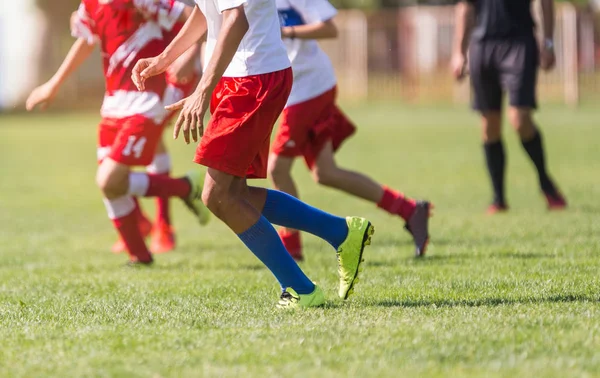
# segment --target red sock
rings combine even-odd
[[[184,178],[175,179],[170,177],[167,175],[148,175],[149,179],[149,185],[146,194],[147,197],[185,197],[189,195],[191,188],[188,180]]]
[[[137,197],[133,197],[133,200],[135,204],[134,214],[135,213],[137,218],[139,222],[149,221],[145,214],[143,212]]]
[[[398,215],[406,221],[411,217],[416,207],[416,203],[414,199],[407,198],[401,193],[393,190],[385,186],[383,186],[384,193],[380,201],[377,205],[379,207],[394,215]]]
[[[152,257],[146,245],[138,226],[138,214],[134,211],[127,215],[119,218],[113,219],[113,224],[118,231],[127,248],[129,254],[132,261],[148,262],[152,261]]]
[[[167,197],[160,196],[156,198],[156,212],[157,210],[156,219],[156,223],[161,223],[165,224],[170,225],[170,219],[169,198]],[[165,173],[159,174],[149,174],[149,176],[160,176],[165,178],[169,178],[169,172]]]

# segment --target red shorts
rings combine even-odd
[[[314,98],[301,103],[290,106],[283,110],[281,124],[273,144],[272,152],[277,155],[289,157],[303,156],[307,165],[312,168],[326,143],[331,141],[335,152],[345,140],[355,133],[356,129],[354,125],[338,107],[335,103],[337,88],[333,87],[332,89]]]
[[[288,69],[265,74],[235,78],[227,77],[221,79],[214,91],[210,106],[211,118],[205,129],[204,134],[197,149],[194,161],[199,164],[239,177],[258,178],[266,178],[270,139],[274,125],[284,107],[292,87],[293,79],[292,69]]]
[[[107,157],[122,164],[130,166],[145,166],[152,162],[158,142],[162,134],[163,126],[141,115],[138,115],[121,119],[103,118],[98,127],[98,162]]]

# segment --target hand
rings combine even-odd
[[[540,66],[544,71],[548,71],[554,68],[556,61],[554,49],[545,47],[542,47],[541,51],[540,52]]]
[[[466,59],[464,53],[454,53],[451,60],[451,72],[455,79],[459,81],[463,80],[466,75]]]
[[[53,101],[57,93],[57,88],[52,82],[48,82],[34,89],[26,101],[26,109],[31,112],[35,107],[39,105],[41,110],[45,110]]]
[[[202,137],[204,130],[204,124],[203,126],[204,117],[208,108],[210,96],[207,90],[196,90],[192,95],[174,104],[164,107],[169,111],[181,110],[178,118],[175,124],[173,135],[174,139],[178,138],[181,129],[183,129],[183,134],[186,145],[190,143],[190,133],[194,142],[198,142],[198,136]]]
[[[163,73],[168,69],[169,63],[163,58],[157,55],[157,57],[141,59],[137,62],[132,71],[132,80],[139,91],[143,91],[145,88],[145,80],[149,78]]]

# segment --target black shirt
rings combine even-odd
[[[531,11],[531,0],[466,0],[475,6],[476,24],[472,37],[475,40],[502,39],[510,39],[534,35],[534,23]]]

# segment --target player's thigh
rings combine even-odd
[[[501,61],[499,63],[502,87],[508,93],[510,106],[514,108],[529,109],[535,109],[537,106],[536,89],[539,60],[539,52],[537,43],[533,37],[507,42],[506,48],[502,53]]]
[[[500,77],[494,63],[494,46],[492,42],[486,41],[481,42],[475,42],[471,43],[469,51],[469,72],[472,90],[472,108],[482,113],[493,111],[500,111],[502,107],[502,89],[500,81]]]

